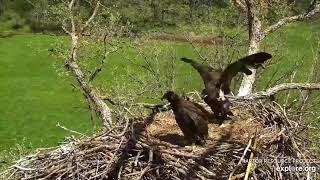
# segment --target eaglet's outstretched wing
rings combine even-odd
[[[220,86],[222,90],[225,94],[229,94],[231,92],[230,89],[231,82],[234,76],[236,76],[238,72],[242,72],[248,75],[252,74],[251,70],[249,68],[251,67],[256,68],[262,65],[264,62],[272,57],[272,55],[268,53],[264,52],[260,52],[242,58],[235,62],[227,66],[220,76],[220,81],[219,79]]]

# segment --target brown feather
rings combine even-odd
[[[198,105],[197,105],[193,102],[188,101],[181,98],[178,95],[171,91],[168,91],[163,97],[163,99],[167,99],[170,103],[175,116],[175,118],[179,127],[183,133],[186,139],[190,142],[195,142],[196,144],[203,145],[205,141],[208,136],[208,130],[209,112],[207,112],[204,108],[200,108],[198,103]]]

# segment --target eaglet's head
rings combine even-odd
[[[174,102],[179,100],[179,96],[172,91],[169,91],[165,93],[161,99],[164,100],[165,99],[169,101],[170,102]]]

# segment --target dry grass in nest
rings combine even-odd
[[[265,134],[264,131],[265,131],[263,123],[260,118],[255,118],[253,114],[247,113],[243,113],[242,109],[233,109],[234,116],[227,120],[220,126],[211,122],[208,126],[209,130],[209,136],[206,145],[202,148],[206,148],[208,146],[213,146],[220,142],[222,139],[236,142],[245,144],[256,134]],[[183,146],[183,135],[176,122],[173,113],[169,112],[164,113],[158,114],[154,121],[146,130],[148,137],[152,140],[169,144]]]

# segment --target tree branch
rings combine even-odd
[[[75,134],[80,135],[83,137],[88,137],[88,136],[82,133],[76,131],[68,128],[62,125],[61,126],[59,122],[55,125],[58,127],[59,127],[64,130]]]
[[[75,1],[76,0],[72,0],[69,5],[69,14],[72,28],[70,33],[71,39],[71,47],[69,57],[66,63],[66,67],[74,74],[79,84],[81,89],[85,95],[92,103],[95,107],[93,108],[95,109],[97,114],[101,117],[103,125],[103,131],[107,131],[111,129],[112,129],[112,124],[111,111],[107,105],[103,100],[99,94],[95,91],[87,77],[83,72],[80,66],[78,65],[77,60],[77,55],[78,41],[79,37],[77,32],[76,31],[75,21],[73,12]],[[94,19],[94,15],[89,18]],[[99,5],[98,3],[97,6]]]
[[[99,9],[100,5],[100,1],[98,0],[96,4],[95,8],[91,16],[90,17],[85,23],[81,30],[81,33],[86,29],[93,20],[97,13]]]
[[[117,47],[112,50],[104,53],[103,59],[101,61],[100,65],[97,67],[96,68],[94,72],[90,75],[89,80],[89,81],[93,81],[96,76],[101,72],[105,65],[105,61],[106,61],[108,55],[113,53],[117,51],[118,51],[118,47]],[[106,52],[106,47],[105,50]],[[105,44],[104,46],[106,46]]]
[[[235,6],[239,9],[244,12],[248,11],[247,10],[246,6],[243,1],[239,0],[232,0],[232,1],[234,5]]]
[[[320,13],[320,3],[316,4],[315,2],[318,0],[314,0],[314,1],[311,6],[310,10],[306,13],[289,17],[286,17],[280,20],[276,23],[272,25],[265,29],[263,33],[261,35],[261,39],[265,38],[267,35],[275,31],[281,27],[287,24],[295,21],[299,21],[308,19],[313,17],[318,13]]]
[[[201,53],[199,49],[197,49],[195,45],[193,43],[190,37],[186,37],[187,40],[192,47],[193,49],[197,54],[200,59],[209,65],[209,63],[208,58],[204,57]]]
[[[149,109],[153,111],[154,112],[162,112],[167,111],[171,109],[170,104],[159,104],[143,103],[137,103],[131,104],[125,101],[121,101],[112,99],[108,97],[103,97],[103,100],[108,102],[112,105],[116,105],[129,106],[134,106]]]
[[[264,91],[257,92],[247,97],[243,97],[246,99],[246,98],[251,99],[260,99],[267,98],[276,94],[282,91],[289,90],[305,90],[309,91],[314,90],[320,90],[320,83],[284,83],[275,86]]]
[[[69,9],[69,14],[71,22],[71,26],[72,28],[71,30],[74,34],[76,30],[75,29],[75,23],[74,18],[73,9],[75,2],[75,0],[71,0],[71,2],[70,2],[68,7]]]
[[[31,2],[33,1],[27,0],[26,0],[28,3],[34,7],[36,7],[35,3]]]

